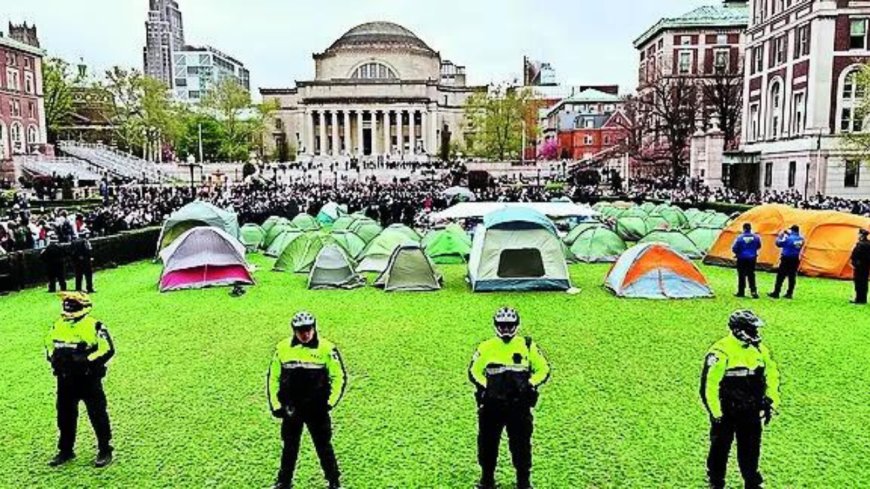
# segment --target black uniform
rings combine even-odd
[[[87,238],[81,237],[73,242],[71,246],[71,252],[75,270],[75,290],[81,292],[83,279],[86,283],[86,290],[88,294],[94,292],[93,281],[92,252],[92,247],[90,242]]]
[[[44,263],[46,268],[46,272],[49,282],[49,286],[48,291],[54,293],[59,286],[61,291],[67,291],[64,266],[65,250],[59,243],[52,242],[41,252],[41,258]]]
[[[867,304],[868,288],[868,279],[870,279],[870,241],[864,236],[856,245],[851,256],[851,262],[854,269],[854,276],[853,276],[855,292],[855,304]]]

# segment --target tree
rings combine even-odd
[[[45,114],[49,143],[55,143],[59,127],[68,121],[73,111],[73,102],[72,87],[77,80],[71,75],[69,64],[60,58],[47,58],[42,66],[43,86],[45,109]]]
[[[280,108],[278,101],[273,99],[253,106],[253,115],[248,122],[255,145],[261,158],[265,159],[266,154],[265,145],[266,140],[272,137],[275,126],[273,122],[275,112]],[[286,145],[286,133],[283,139]],[[278,161],[288,161],[285,158]],[[289,155],[289,149],[286,154]]]
[[[733,148],[738,142],[739,126],[742,114],[743,89],[744,81],[742,74],[737,74],[720,71],[715,74],[702,85],[704,105],[707,110],[705,123],[709,125],[711,118],[715,115],[718,119],[719,126],[724,136],[726,148]]]
[[[545,141],[539,146],[538,151],[538,157],[545,160],[553,160],[557,159],[558,155],[558,141],[556,138],[552,138]]]
[[[231,161],[247,161],[251,149],[254,125],[245,120],[245,116],[250,114],[252,107],[250,94],[232,78],[224,78],[208,92],[201,102],[201,107],[212,113],[222,128],[223,138],[220,151],[221,158]]]
[[[502,161],[510,157],[519,156],[522,149],[523,125],[524,118],[529,110],[531,95],[529,89],[516,89],[500,87],[494,87],[491,91],[474,93],[466,102],[465,110],[466,120],[473,137],[469,138],[469,151],[476,156]]]
[[[669,165],[671,176],[674,182],[687,171],[689,141],[694,131],[696,114],[698,114],[698,88],[693,80],[683,77],[658,76],[642,88],[637,99],[639,120],[649,128],[649,135],[644,135],[645,142],[642,146],[652,143],[653,147],[642,151],[660,152]]]

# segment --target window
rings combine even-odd
[[[24,151],[24,142],[22,132],[22,128],[20,123],[13,123],[10,127],[10,132],[12,148],[13,152],[17,154],[22,154]]]
[[[25,57],[24,60],[24,65],[25,69],[32,69],[32,59],[28,57]]]
[[[350,77],[353,79],[396,79],[398,78],[393,70],[387,66],[381,63],[367,63],[357,68]]]
[[[788,184],[789,188],[795,188],[797,165],[796,161],[790,161],[789,164],[788,180]]]
[[[594,128],[595,121],[592,119],[586,119],[584,122],[585,129],[586,128]]]
[[[808,55],[809,53],[810,42],[809,37],[809,25],[804,25],[806,26],[799,27],[796,32],[795,51],[795,58]]]
[[[11,68],[7,68],[6,72],[7,84],[7,89],[14,91],[19,91],[19,75],[18,70]]]
[[[36,119],[36,105],[32,102],[28,102],[28,114],[30,119]]]
[[[858,187],[859,185],[861,161],[847,161],[846,163],[844,185],[846,187]]]
[[[32,73],[25,73],[25,92],[29,94],[35,94],[34,79]]]
[[[679,54],[679,74],[689,74],[691,69],[692,53],[689,51],[681,51]]]
[[[856,67],[849,70],[843,79],[840,94],[840,122],[839,129],[840,133],[859,132],[863,129],[863,121],[860,115],[859,110],[865,91],[858,82],[857,75],[860,68]]]
[[[853,19],[850,23],[850,49],[866,49],[867,19]]]
[[[690,45],[691,43],[691,37],[687,36],[679,36],[679,44],[682,45]]]
[[[609,135],[605,135],[603,139],[603,143],[605,146],[609,146],[611,144],[611,140]]]
[[[178,87],[187,87],[187,78],[176,78],[175,81],[175,86]]]
[[[723,44],[727,44],[728,42],[728,36],[725,34],[718,34],[717,37],[716,44],[722,45]]]
[[[542,277],[546,274],[540,251],[534,248],[528,248],[526,249],[507,249],[501,252],[497,274],[498,278],[531,278]]]
[[[726,49],[721,50],[716,50],[714,54],[714,71],[717,73],[723,73],[727,72],[728,68],[728,64],[730,56],[730,51]]]
[[[764,186],[768,188],[772,186],[773,172],[773,163],[768,161],[765,165],[764,182]]]
[[[18,100],[10,100],[9,105],[10,111],[10,115],[13,117],[21,117],[20,101]]]
[[[759,104],[752,104],[750,107],[750,133],[748,137],[750,141],[754,141],[758,139],[759,133],[759,126],[758,122],[759,112]]]
[[[39,135],[36,126],[30,126],[28,129],[27,137],[27,141],[29,145],[32,145],[37,144]]]
[[[791,135],[798,135],[802,133],[804,128],[805,97],[805,92],[798,92],[793,95],[792,118]]]
[[[764,50],[762,46],[760,46],[755,48],[755,56],[754,54],[755,62],[755,73],[763,71],[763,56]]]
[[[584,145],[589,146],[593,145],[593,137],[590,135],[585,135],[584,140]]]
[[[782,96],[781,83],[778,81],[771,85],[769,103],[770,112],[769,127],[769,137],[774,139],[779,137],[780,133],[780,127],[782,116]]]
[[[7,65],[10,66],[17,66],[17,59],[15,54],[7,52],[6,61],[7,59]]]
[[[780,36],[774,40],[775,61],[776,65],[781,64],[785,62],[786,47],[786,36]]]

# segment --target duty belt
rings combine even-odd
[[[484,372],[488,375],[496,375],[508,372],[517,372],[524,373],[529,371],[529,368],[524,366],[499,366],[495,367],[487,367]]]
[[[725,377],[751,377],[757,375],[757,373],[755,370],[743,369],[736,369],[734,370],[730,370],[725,372]]]
[[[85,345],[82,343],[72,343],[60,341],[55,341],[53,342],[55,349],[77,349],[81,346]]]
[[[285,363],[282,366],[283,369],[304,369],[317,370],[326,368],[324,364],[320,364],[308,362],[291,362]]]

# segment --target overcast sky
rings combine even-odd
[[[521,76],[523,55],[553,63],[560,84],[619,84],[623,93],[634,89],[637,59],[631,42],[663,16],[674,16],[717,0],[298,0],[179,0],[184,17],[186,39],[189,44],[209,44],[243,61],[251,71],[253,87],[292,87],[295,80],[311,80],[315,66],[310,55],[325,49],[352,26],[375,19],[396,22],[412,30],[444,58],[467,67],[470,83],[510,81]],[[148,0],[0,0],[0,14],[15,22],[26,21],[37,24],[42,44],[50,53],[76,63],[82,57],[89,66],[100,71],[114,64],[142,68],[142,49],[145,38],[144,26]]]

